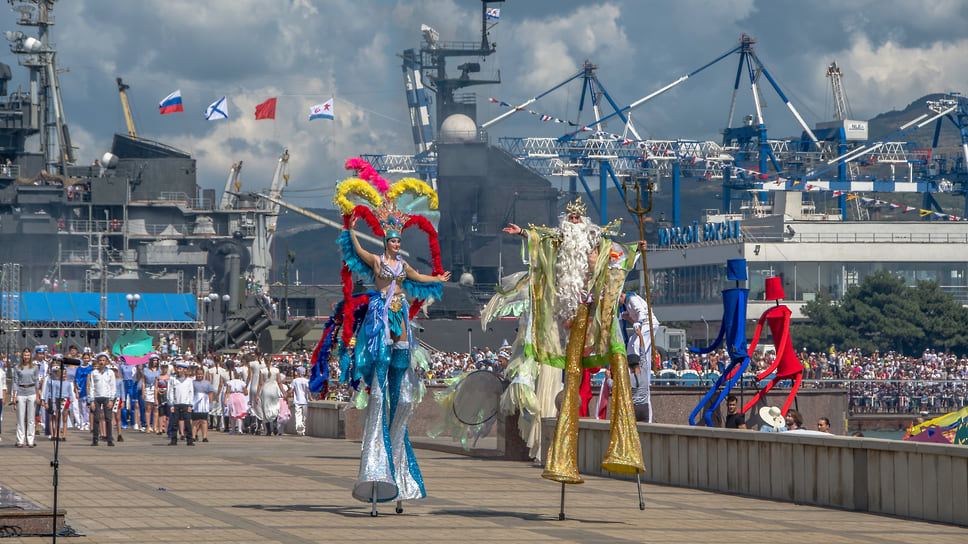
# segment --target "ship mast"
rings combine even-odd
[[[3,36],[11,43],[10,50],[20,57],[19,64],[29,69],[30,75],[31,118],[40,120],[39,133],[39,152],[44,155],[47,172],[66,174],[67,166],[73,164],[76,160],[69,133],[56,67],[56,51],[50,44],[50,29],[53,25],[51,11],[56,0],[9,0],[13,10],[19,14],[18,25],[37,28],[37,37],[29,36],[20,31],[6,31]]]

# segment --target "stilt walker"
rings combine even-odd
[[[442,272],[436,226],[438,217],[436,193],[424,181],[408,178],[390,184],[380,177],[370,165],[360,159],[350,159],[346,168],[357,170],[360,177],[346,180],[337,185],[334,203],[343,211],[344,227],[338,242],[344,261],[342,272],[344,299],[327,325],[314,357],[313,376],[324,374],[317,366],[327,364],[334,347],[341,366],[341,381],[351,383],[358,391],[353,400],[356,407],[366,411],[359,475],[352,494],[357,499],[371,504],[371,516],[377,516],[377,502],[397,501],[396,512],[402,512],[402,501],[426,497],[422,476],[408,437],[407,424],[422,395],[422,387],[414,372],[412,352],[417,342],[410,338],[409,321],[426,298],[440,298],[443,282],[450,280],[450,272]],[[420,274],[404,261],[400,252],[402,230],[415,225],[428,234],[434,275]],[[373,254],[362,248],[354,229],[359,218],[364,220],[376,236],[383,238],[384,248],[380,254]],[[353,274],[372,281],[376,287],[364,295],[352,296]],[[417,297],[412,303],[408,294]]]
[[[611,343],[617,331],[617,303],[628,272],[636,261],[635,250],[603,237],[600,243],[589,258],[594,260],[569,331],[565,365],[565,392],[542,477],[562,484],[559,520],[565,519],[564,503],[565,495],[564,485],[584,483],[577,469],[578,415],[579,391],[582,367],[602,366],[600,361],[608,361],[613,379],[613,389],[610,401],[611,417],[609,445],[601,465],[602,469],[621,474],[638,474],[645,470],[631,396],[630,377],[624,345]],[[639,507],[644,509],[639,482]],[[639,242],[639,248],[644,247],[644,242]]]

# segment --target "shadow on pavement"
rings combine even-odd
[[[502,517],[517,518],[528,521],[558,521],[557,514],[551,515],[546,515],[533,513],[523,512],[488,510],[446,509],[441,509],[430,512],[433,514],[451,515],[478,518],[495,517],[493,518]],[[589,520],[570,517],[565,518],[570,521],[576,521],[584,523],[607,524],[621,524],[624,522],[618,521],[609,521],[593,519]]]
[[[253,504],[249,505],[233,505],[232,508],[242,508],[260,510],[271,512],[308,512],[319,513],[324,512],[341,515],[347,517],[370,517],[368,503],[360,503],[360,506],[332,505],[310,505],[304,504],[282,505]],[[392,508],[392,503],[385,503],[391,506]]]

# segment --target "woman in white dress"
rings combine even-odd
[[[246,396],[246,385],[242,378],[241,372],[235,371],[231,380],[225,380],[224,387],[225,403],[229,420],[230,434],[242,434],[243,430],[243,421],[248,412],[248,408]]]
[[[269,374],[263,362],[254,355],[250,354],[245,356],[249,360],[245,363],[249,370],[247,380],[247,389],[249,400],[250,414],[253,419],[248,425],[250,434],[258,433],[262,425],[264,418],[261,403],[259,399],[259,389],[262,382],[262,373]]]
[[[279,415],[280,405],[280,400],[282,397],[283,385],[279,369],[275,366],[271,366],[262,378],[259,387],[259,398],[265,426],[264,435],[274,434],[279,435],[279,431],[277,421]]]

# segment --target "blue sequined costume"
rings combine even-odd
[[[415,392],[420,385],[411,364],[411,349],[408,341],[394,342],[391,337],[397,337],[409,327],[409,303],[398,289],[402,287],[419,296],[440,296],[440,283],[418,283],[403,279],[403,262],[390,267],[381,260],[381,278],[393,280],[387,294],[370,290],[366,313],[356,333],[355,351],[349,368],[341,378],[345,381],[361,381],[369,390],[359,474],[353,489],[353,497],[363,502],[419,499],[426,496],[422,477],[408,437],[407,424],[413,413]],[[367,279],[373,279],[373,270],[357,256],[348,232],[342,232],[339,243],[346,264],[354,273]]]

